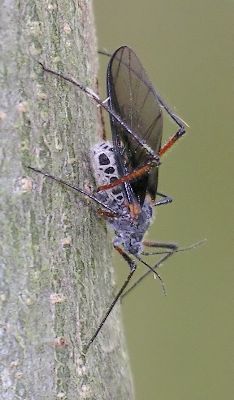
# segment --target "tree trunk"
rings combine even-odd
[[[1,65],[1,93],[0,116],[2,149],[0,154],[1,176],[1,285],[0,293],[1,307],[1,374],[0,399],[68,399],[133,399],[133,391],[118,305],[88,352],[86,358],[82,357],[82,350],[92,335],[114,295],[114,279],[111,264],[111,243],[107,237],[105,223],[96,215],[94,205],[81,196],[23,167],[29,164],[82,187],[93,187],[94,183],[89,165],[89,149],[101,133],[100,111],[90,99],[71,85],[43,72],[37,61],[41,61],[51,68],[68,73],[96,91],[97,63],[96,44],[90,0],[62,1],[22,0],[18,2],[6,0],[1,7],[0,21]]]

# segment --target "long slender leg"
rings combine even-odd
[[[185,247],[181,247],[179,248],[177,244],[173,243],[167,243],[151,241],[143,241],[144,246],[156,248],[167,249],[167,251],[163,250],[164,251],[157,251],[149,253],[150,252],[142,252],[142,255],[147,256],[155,255],[160,254],[167,254],[170,252],[176,253],[188,251],[200,246],[204,244],[207,240],[205,239],[202,240]]]
[[[155,265],[153,268],[138,256],[135,256],[139,262],[140,261],[143,265],[147,266],[149,274],[150,273],[154,273],[154,274],[159,280],[161,284],[162,290],[164,294],[165,295],[166,295],[166,291],[164,282],[160,275],[159,274],[155,269]]]
[[[127,278],[119,291],[109,307],[106,313],[98,327],[93,335],[85,347],[84,354],[86,354],[91,345],[98,335],[108,317],[124,291],[128,285],[136,269],[136,263],[131,259],[127,253],[123,251],[120,247],[114,246],[115,248],[128,264],[130,268],[130,272],[127,277]]]
[[[158,100],[160,104],[165,110],[173,121],[179,126],[179,128],[177,132],[172,136],[168,139],[168,141],[164,144],[160,150],[159,154],[160,156],[166,153],[176,142],[179,139],[185,134],[186,128],[185,130],[185,125],[187,125],[181,118],[172,111],[165,101],[161,96],[157,90],[155,88],[155,93]],[[104,55],[108,57],[110,57],[113,55],[109,52],[104,50],[99,50],[98,53],[102,55]]]
[[[106,190],[117,186],[123,184],[123,183],[137,178],[150,171],[152,167],[156,165],[159,166],[160,162],[160,158],[158,154],[155,154],[153,150],[148,146],[144,142],[133,130],[129,128],[129,127],[115,111],[109,107],[109,106],[106,102],[101,100],[97,94],[91,89],[85,86],[76,80],[51,69],[46,67],[43,63],[39,62],[44,71],[52,74],[64,80],[73,84],[95,101],[99,105],[109,113],[113,118],[126,132],[128,134],[133,137],[136,142],[143,148],[146,150],[149,156],[149,161],[144,165],[137,169],[133,172],[124,176],[110,184],[101,186],[98,189],[98,191]]]
[[[110,184],[101,186],[98,191],[109,189],[128,181],[135,179],[150,171],[152,167],[156,165],[159,166],[160,162],[160,156],[164,154],[168,149],[172,147],[177,140],[184,135],[185,131],[185,123],[176,114],[171,111],[169,107],[157,92],[155,92],[158,100],[161,105],[175,122],[179,125],[179,129],[162,147],[159,152],[159,154],[155,154],[153,150],[148,146],[146,146],[143,140],[131,129],[129,127],[115,111],[109,107],[109,106],[106,102],[101,100],[97,94],[91,89],[85,86],[76,80],[51,69],[46,67],[43,63],[39,62],[44,71],[52,74],[64,80],[73,84],[90,97],[99,105],[108,112],[119,125],[125,130],[127,134],[131,135],[138,144],[147,151],[150,160],[144,165],[137,169],[133,172],[122,177],[114,182]]]
[[[179,139],[185,134],[185,130],[184,128],[180,128],[175,134],[169,138],[167,142],[162,146],[159,152],[160,157],[161,156],[167,152],[177,141]]]
[[[108,57],[111,57],[112,55],[113,54],[109,52],[103,49],[104,50],[98,50],[98,54],[104,55]]]
[[[110,106],[104,102],[106,101],[101,100],[97,94],[91,89],[85,86],[79,82],[72,78],[63,74],[46,67],[42,62],[39,62],[42,68],[45,72],[53,74],[59,78],[71,83],[89,96],[95,102],[107,111],[113,118],[126,132],[128,134],[143,148],[146,150],[152,163],[154,160],[154,165],[159,165],[160,161],[159,157],[150,147],[145,145],[144,141],[131,129],[129,127],[115,111],[109,107]]]
[[[144,252],[141,254],[146,255],[154,255],[161,254],[162,256],[152,269],[156,271],[158,267],[170,257],[174,254],[178,252],[182,252],[187,251],[193,249],[202,245],[206,242],[206,238],[205,240],[200,241],[184,248],[178,248],[177,244],[171,243],[160,243],[152,241],[143,241],[143,244],[148,247],[158,248],[165,249],[164,251],[160,252],[156,252],[148,253]],[[141,276],[121,297],[121,300],[127,295],[134,289],[138,286],[138,284],[144,280],[144,279],[153,271],[149,270]]]
[[[138,286],[138,284],[146,278],[151,272],[150,270],[149,270],[140,277],[129,289],[125,291],[121,297],[121,301],[133,290]],[[173,254],[175,253],[173,252],[171,252],[166,254],[162,257],[160,259],[157,263],[153,268],[154,272],[156,272],[156,270],[160,265],[161,264]],[[163,285],[164,293],[165,294],[166,294],[164,286]]]
[[[158,201],[153,204],[152,205],[152,206],[156,206],[165,205],[170,203],[174,200],[171,197],[159,192],[157,192],[158,197],[159,196],[163,198],[162,199]]]
[[[74,186],[63,180],[59,178],[54,177],[54,176],[36,168],[30,166],[26,166],[26,168],[30,169],[35,172],[38,173],[39,173],[48,178],[64,185],[84,195],[89,198],[95,202],[100,206],[106,210],[108,210],[107,213],[111,213],[107,216],[116,217],[120,216],[120,214],[115,212],[109,207],[102,202],[94,196],[93,195],[78,187]]]
[[[144,240],[143,243],[144,246],[152,248],[155,248],[164,249],[168,251],[163,251],[163,255],[164,254],[170,252],[174,252],[178,250],[178,245],[175,243],[169,243],[152,241]],[[156,254],[162,254],[161,252],[156,252],[150,253],[142,252],[142,254],[146,256]]]
[[[166,103],[161,97],[157,92],[157,98],[162,107],[164,108],[171,118],[179,127],[179,128],[175,134],[171,136],[168,140],[161,148],[159,152],[160,157],[161,156],[167,152],[185,133],[186,131],[185,125],[188,126],[185,122],[172,111]]]
[[[155,265],[152,269],[153,269],[154,273],[160,265],[161,264],[174,254],[174,253],[178,248],[179,247],[175,244],[171,243],[161,243],[150,241],[143,241],[144,246],[156,248],[166,249],[168,250],[160,259]],[[144,280],[151,272],[151,270],[149,270],[141,276],[121,297],[121,300],[126,296],[133,290],[134,290],[138,284]],[[166,294],[164,286],[163,285],[164,293],[165,294]],[[144,252],[143,255],[147,255]]]
[[[147,173],[151,170],[153,166],[157,165],[155,161],[153,159],[142,166],[136,169],[132,172],[117,179],[111,183],[99,186],[96,192],[108,190],[115,187],[119,185],[121,185],[125,182],[131,181],[138,178]]]

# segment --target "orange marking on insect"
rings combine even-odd
[[[136,202],[132,202],[134,203],[129,203],[128,205],[130,213],[132,218],[135,219],[139,216],[141,209],[140,205]]]
[[[109,184],[99,186],[97,189],[97,192],[104,191],[115,187],[125,182],[127,182],[135,179],[140,176],[141,176],[151,170],[152,167],[151,164],[146,164],[148,165],[143,166],[135,171],[127,175],[115,180],[115,181]]]
[[[167,152],[173,145],[177,140],[177,138],[176,137],[172,137],[160,150],[159,152],[159,156],[161,156]]]
[[[122,248],[118,246],[114,246],[116,250],[116,252],[117,250],[119,254],[123,256],[125,255],[125,253]]]
[[[119,216],[114,212],[110,212],[100,209],[98,209],[97,212],[97,214],[103,217],[112,218]]]

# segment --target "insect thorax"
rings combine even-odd
[[[133,219],[125,202],[125,196],[121,185],[113,188],[96,194],[99,200],[116,212],[120,213],[120,216],[116,218],[108,218],[108,222],[115,231],[114,245],[118,246],[122,246],[129,252],[133,254],[140,254],[142,251],[142,239],[149,226],[152,219],[152,207],[147,200],[144,203],[138,218]],[[108,141],[104,141],[94,145],[91,149],[91,161],[97,186],[99,186],[111,183],[119,177],[112,143]]]

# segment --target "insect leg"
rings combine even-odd
[[[118,246],[114,246],[115,248],[128,264],[130,268],[130,272],[127,277],[124,283],[114,299],[108,309],[104,317],[93,335],[85,347],[84,355],[85,354],[86,354],[89,348],[98,335],[108,317],[124,291],[128,285],[136,269],[136,263],[130,258],[128,254],[119,247]]]
[[[149,172],[153,166],[159,166],[160,162],[160,157],[148,146],[144,142],[138,135],[135,131],[130,128],[124,121],[106,102],[101,100],[97,94],[91,89],[87,87],[78,81],[68,76],[63,75],[62,73],[58,72],[46,67],[43,63],[39,62],[39,63],[45,72],[50,73],[65,81],[69,82],[77,87],[87,95],[95,102],[108,112],[115,121],[126,133],[128,135],[135,140],[138,145],[146,150],[148,154],[148,162],[144,165],[134,171],[130,174],[124,176],[112,183],[108,185],[101,186],[98,190],[106,190],[122,184],[129,181],[137,178]]]
[[[159,192],[157,192],[158,197],[159,196],[163,198],[162,199],[152,204],[152,206],[158,206],[168,204],[172,202],[174,200],[171,197]]]
[[[178,140],[185,134],[186,130],[185,125],[187,125],[184,121],[173,112],[170,109],[167,105],[157,93],[157,97],[161,105],[166,111],[174,122],[179,126],[179,128],[175,133],[175,134],[170,137],[167,141],[161,148],[159,152],[159,156],[161,156],[167,152],[177,141]]]
[[[181,248],[179,248],[177,244],[173,243],[167,243],[151,241],[144,240],[143,242],[144,246],[149,247],[164,249],[166,249],[165,250],[158,252],[159,251],[149,253],[143,252],[142,251],[142,255],[148,256],[151,255],[163,254],[167,254],[171,252],[173,253],[184,252],[198,247],[202,245],[206,242],[206,239],[199,241],[188,246]]]
[[[175,253],[187,251],[195,248],[199,246],[204,244],[206,242],[206,238],[205,240],[200,241],[193,244],[184,248],[178,248],[178,246],[174,243],[160,243],[152,241],[143,241],[143,244],[148,247],[158,248],[161,249],[166,249],[164,250],[159,252],[155,252],[149,253],[144,252],[141,254],[146,256],[161,254],[162,256],[152,269],[155,271],[164,262]],[[151,273],[151,270],[149,270],[138,279],[121,297],[121,300],[127,295],[141,282]]]
[[[135,255],[135,256],[143,265],[147,266],[148,270],[149,268],[148,272],[154,273],[155,277],[157,277],[159,280],[161,284],[162,290],[164,295],[166,295],[166,291],[164,282],[160,275],[159,274],[155,269],[155,267],[152,268],[152,267],[139,257],[140,256]]]
[[[108,216],[116,217],[120,215],[114,211],[109,207],[102,202],[93,195],[80,188],[76,186],[74,186],[63,180],[59,178],[54,177],[54,176],[36,168],[30,166],[26,166],[26,168],[30,169],[35,172],[38,173],[39,173],[48,178],[66,186],[84,195],[89,198],[95,202],[107,211],[105,212],[110,214]],[[101,209],[100,212],[101,214]]]
[[[122,301],[124,297],[128,295],[131,291],[135,289],[138,284],[146,278],[146,277],[153,271],[149,270],[141,276],[129,289],[125,291],[125,292],[121,297],[121,301]],[[156,269],[174,253],[175,252],[171,251],[163,255],[160,259],[152,269],[156,272]],[[164,294],[166,293],[165,290],[164,285],[163,288]]]
[[[186,128],[185,130],[185,125],[187,125],[180,117],[173,112],[159,93],[155,88],[154,90],[158,101],[163,109],[167,112],[170,117],[179,127],[179,128],[175,134],[164,144],[160,150],[159,154],[160,156],[164,154],[168,149],[172,147],[177,140],[185,134]],[[104,50],[99,50],[98,53],[106,56],[110,57],[113,55],[109,52]]]
[[[162,146],[159,152],[160,157],[161,156],[167,152],[177,141],[179,139],[184,135],[185,131],[186,130],[179,129],[173,136],[169,138],[167,142]]]
[[[113,54],[109,52],[103,49],[104,50],[98,50],[98,54],[104,55],[108,57],[111,57],[112,55]]]
[[[125,175],[109,184],[99,186],[97,189],[98,193],[100,191],[104,191],[115,187],[124,183],[124,182],[128,182],[140,177],[141,176],[150,171],[153,166],[155,165],[155,160],[154,162],[153,160],[138,168],[134,171],[130,173]]]
[[[187,125],[181,118],[172,111],[165,101],[161,96],[157,90],[155,88],[155,93],[158,101],[163,109],[167,112],[170,117],[179,127],[178,131],[164,144],[160,150],[159,154],[160,156],[164,154],[168,149],[172,147],[177,140],[185,134],[186,128],[185,130],[185,125]],[[110,57],[113,55],[109,52],[104,50],[99,50],[98,53],[102,55],[104,55],[108,57]]]
[[[95,102],[108,112],[113,118],[119,126],[125,130],[127,134],[134,138],[134,139],[141,147],[145,148],[144,141],[131,129],[129,127],[115,111],[107,104],[99,98],[99,96],[91,89],[87,87],[78,81],[70,77],[46,67],[42,62],[39,62],[43,70],[48,73],[55,75],[59,78],[71,83],[77,87],[87,95]],[[160,159],[158,155],[154,153],[154,152],[151,148],[147,146],[147,150],[150,158],[153,165],[159,165]],[[146,173],[148,171],[148,167],[147,169]]]

